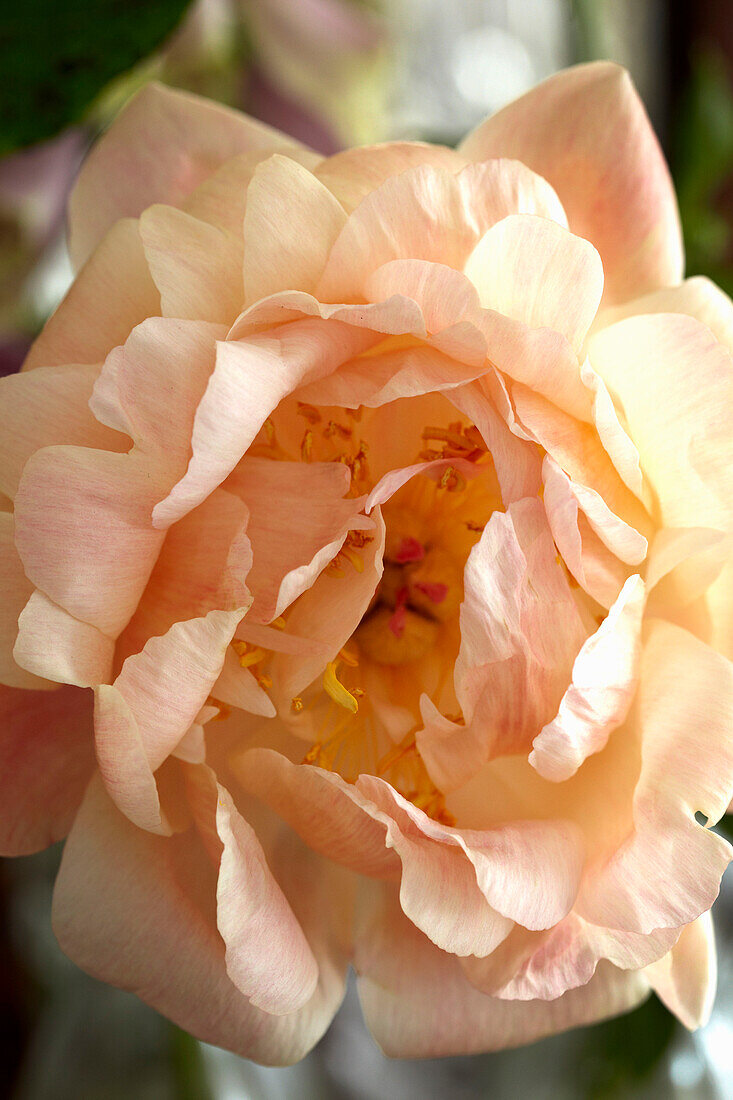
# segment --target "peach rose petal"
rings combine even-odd
[[[162,318],[150,318],[135,328],[124,345],[116,349],[108,356],[94,390],[90,404],[93,412],[104,422],[126,431],[134,440],[138,453],[147,458],[158,480],[174,482],[184,473],[190,456],[191,438],[196,411],[214,367],[217,343],[225,333],[225,327],[205,322]],[[168,415],[163,421],[156,411],[163,405]]]
[[[18,618],[31,596],[33,587],[26,576],[15,546],[14,531],[14,518],[11,512],[0,512],[0,683],[9,687],[42,690],[52,687],[44,678],[40,678],[17,663],[13,652],[18,634]]]
[[[162,542],[162,533],[151,528],[150,517],[156,496],[149,471],[132,456],[78,447],[46,447],[35,453],[26,465],[16,499],[16,543],[28,577],[41,591],[71,614],[115,638],[132,616],[153,567]]]
[[[364,614],[382,575],[385,526],[379,509],[375,507],[370,517],[375,523],[372,540],[359,552],[363,567],[361,572],[349,568],[344,577],[330,576],[325,573],[304,593],[288,615],[288,631],[320,643],[315,653],[297,654],[279,653],[274,656],[271,670],[274,684],[282,704],[289,713],[291,699],[322,674],[328,661],[332,661],[356,629]]]
[[[597,311],[603,291],[603,265],[593,245],[549,219],[524,214],[508,216],[487,230],[466,260],[464,271],[476,288],[482,306],[536,328],[550,328],[566,337],[577,353],[580,349]]]
[[[314,167],[313,172],[329,189],[347,211],[352,212],[361,201],[389,179],[409,169],[416,168],[426,165],[455,174],[469,162],[454,150],[443,146],[417,142],[388,142],[380,144],[345,150],[323,160]]]
[[[679,935],[678,929],[663,929],[647,935],[604,929],[588,923],[572,912],[552,928],[541,932],[531,932],[519,927],[490,958],[462,960],[463,969],[469,981],[484,993],[500,998],[506,1003],[514,1001],[553,1001],[571,990],[585,987],[592,979],[602,961],[606,959],[622,970],[638,970],[657,960],[672,947]]]
[[[351,484],[348,468],[340,463],[297,463],[247,456],[237,467],[226,483],[245,503],[249,512],[247,534],[252,544],[254,563],[247,582],[255,600],[248,616],[256,623],[267,623],[276,618],[310,587],[340,549],[350,529],[368,530],[372,525],[362,514],[363,498],[345,498]],[[303,534],[297,541],[293,539],[293,517],[298,516]]]
[[[571,231],[593,242],[600,252],[606,279],[606,297],[610,305],[680,281],[683,268],[683,250],[676,200],[666,164],[642,104],[625,70],[609,62],[597,62],[561,71],[482,123],[458,148],[463,155],[479,162],[496,156],[515,157],[550,182],[562,201]]]
[[[96,691],[95,728],[97,756],[104,781],[116,805],[140,827],[155,830],[161,827],[160,809],[153,775],[191,726],[220,674],[227,648],[244,611],[240,609],[234,611],[213,611],[204,617],[174,624],[163,637],[150,638],[141,653],[128,657],[113,685],[101,685]]]
[[[729,412],[733,391],[733,357],[698,320],[681,315],[657,314],[628,318],[594,335],[589,342],[589,359],[622,406],[631,433],[639,449],[642,465],[657,495],[659,515],[665,527],[702,526],[726,528],[733,514],[733,438],[730,431]]]
[[[0,852],[4,855],[26,855],[45,848],[64,837],[70,828],[94,768],[91,694],[74,687],[66,687],[53,691],[31,691],[0,687],[0,713],[2,718],[0,740],[0,789],[3,811],[0,833]]]
[[[215,367],[195,415],[191,440],[193,453],[185,474],[166,497],[156,505],[152,518],[156,527],[167,527],[199,503],[229,475],[253,441],[264,421],[283,397],[309,378],[327,374],[340,362],[373,343],[374,336],[345,325],[335,324],[325,328],[317,321],[306,320],[286,327],[279,334],[218,343]]]
[[[242,263],[241,231],[235,234],[171,206],[153,204],[140,215],[139,230],[151,274],[160,294],[162,316],[167,317],[230,324],[243,307],[244,295],[241,271]]]
[[[575,657],[586,635],[556,556],[540,501],[533,498],[512,504],[506,513],[495,512],[469,557],[464,574],[465,596],[460,615],[461,645],[455,668],[456,693],[466,724],[461,726],[441,717],[427,696],[420,701],[425,727],[417,733],[417,746],[434,782],[442,790],[452,790],[468,780],[493,755],[528,750],[532,732],[551,719],[559,703]],[[513,705],[521,698],[521,708]]]
[[[641,645],[641,624],[645,600],[645,587],[640,575],[630,577],[596,633],[585,642],[574,662],[571,685],[565,692],[556,717],[542,729],[534,740],[529,762],[544,778],[557,782],[569,779],[589,755],[602,750],[613,730],[625,720],[638,682],[638,668]]]
[[[225,963],[228,976],[255,1008],[280,1016],[300,1010],[312,999],[318,985],[318,964],[299,923],[269,868],[261,845],[254,831],[237,810],[227,790],[217,783],[216,829],[223,845],[217,885],[217,925],[226,946]]]
[[[319,966],[318,986],[309,1002],[300,1010],[280,1017],[260,1010],[241,994],[226,973],[222,940],[210,912],[209,896],[216,888],[216,871],[193,835],[159,838],[134,827],[117,811],[98,781],[91,786],[66,847],[54,895],[53,921],[55,933],[64,951],[91,975],[132,991],[203,1041],[214,1042],[265,1064],[289,1064],[302,1058],[327,1029],[343,996],[346,965],[340,941],[345,917],[331,878],[316,856],[291,844],[290,852],[281,858],[281,884],[306,934]]]
[[[18,618],[18,635],[13,652],[17,665],[47,680],[84,687],[93,687],[110,679],[115,647],[115,641],[92,625],[75,618],[39,591],[34,591]]]
[[[416,829],[406,832],[390,805],[363,776],[355,787],[322,769],[295,767],[278,754],[262,749],[249,752],[241,759],[240,776],[247,786],[283,814],[307,844],[352,869],[381,876],[395,873],[395,865],[388,853],[391,848],[397,853],[401,867],[400,902],[409,918],[442,948],[461,955],[490,953],[508,935],[513,923],[492,910],[478,886],[474,869],[459,848],[436,843]]]
[[[678,313],[693,317],[708,327],[719,342],[733,351],[733,303],[727,294],[706,277],[698,275],[684,280],[680,285],[665,287],[620,305],[602,311],[597,320],[597,328],[602,329],[626,318],[642,314],[663,313]]]
[[[431,1057],[482,1052],[528,1043],[545,1035],[592,1022],[631,1009],[648,995],[649,986],[641,973],[624,972],[605,962],[588,984],[553,1001],[506,1002],[481,993],[468,982],[457,959],[436,948],[401,912],[395,890],[375,885],[370,888],[369,905],[362,904],[356,935],[355,966],[362,1009],[369,1029],[385,1054],[392,1057]]]
[[[579,827],[568,821],[517,821],[480,831],[448,827],[434,821],[379,778],[361,775],[355,784],[394,824],[397,834],[388,827],[388,841],[399,854],[405,849],[416,853],[418,844],[432,840],[430,845],[424,844],[423,874],[439,872],[441,861],[447,871],[456,856],[472,868],[479,891],[497,915],[528,928],[548,929],[567,915],[577,895],[584,859],[583,843]],[[451,953],[480,955],[478,951],[465,952],[450,948]],[[427,898],[436,906],[438,900],[429,889]],[[451,897],[452,892],[447,889],[439,891],[440,896]],[[401,895],[405,892],[404,870],[407,864],[403,858],[403,883]],[[427,862],[434,862],[438,867],[428,868]]]
[[[577,906],[579,914],[596,924],[644,934],[663,927],[682,927],[708,909],[718,893],[721,876],[733,856],[733,849],[724,839],[696,822],[694,814],[701,811],[713,825],[725,812],[733,794],[733,674],[729,662],[681,628],[656,619],[650,625],[642,655],[637,703],[630,719],[641,737],[641,771],[634,795],[634,831],[614,855],[587,875]]]
[[[245,582],[252,564],[251,546],[247,533],[248,509],[236,495],[219,489],[167,532],[162,549],[132,619],[119,640],[118,656],[138,652],[151,637],[163,635],[177,622],[204,616],[211,610],[226,610],[251,604],[251,596]]]
[[[318,178],[295,161],[276,154],[257,167],[248,189],[244,228],[246,259],[244,283],[245,299],[250,303],[280,291],[299,290],[313,293],[320,278],[332,247],[346,221],[346,214],[337,200]]]
[[[89,410],[88,402],[100,369],[98,365],[69,365],[20,373],[0,379],[0,492],[14,499],[25,463],[38,449],[51,444],[64,444],[104,448],[111,450],[126,449],[127,441],[98,422]]]
[[[96,143],[82,168],[69,201],[69,248],[76,268],[81,266],[113,223],[122,217],[137,216],[147,207],[156,202],[180,204],[223,163],[238,154],[258,150],[270,153],[280,149],[303,149],[296,142],[282,134],[237,112],[192,94],[155,83],[148,83],[128,103],[109,129]]]
[[[124,342],[132,328],[147,318],[160,314],[160,295],[150,274],[139,233],[138,220],[125,218],[108,228],[97,248],[84,264],[62,302],[49,319],[31,348],[24,364],[24,370],[74,363],[100,363],[114,346]]]
[[[670,1010],[687,1028],[694,1029],[705,1026],[710,1019],[717,983],[717,964],[712,917],[709,911],[684,928],[677,943],[671,951],[661,959],[646,968],[645,975],[656,993]]]

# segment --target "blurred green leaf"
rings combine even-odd
[[[673,169],[685,239],[688,274],[707,274],[729,293],[733,293],[733,88],[723,56],[709,48],[695,56],[689,84],[683,96],[673,139]]]
[[[651,996],[644,1004],[630,1013],[597,1025],[588,1030],[578,1058],[578,1066],[582,1077],[581,1088],[582,1094],[595,1100],[624,1099],[633,1085],[637,1085],[650,1077],[668,1048],[677,1026],[676,1020],[655,996]]]
[[[208,1081],[200,1045],[191,1035],[174,1025],[170,1025],[169,1039],[170,1061],[176,1100],[213,1100],[213,1094]]]
[[[0,30],[0,154],[49,138],[79,119],[106,84],[158,48],[178,24],[190,0],[20,0],[5,5]]]

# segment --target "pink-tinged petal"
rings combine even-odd
[[[713,1005],[717,982],[717,962],[712,918],[709,911],[684,928],[677,943],[671,951],[661,959],[646,968],[645,975],[654,990],[670,1011],[674,1013],[687,1028],[694,1029],[704,1026],[709,1020]]]
[[[252,563],[251,547],[247,535],[248,511],[239,498],[222,490],[216,490],[210,497],[169,530],[147,586],[139,601],[132,619],[119,641],[118,658],[138,652],[151,637],[165,634],[175,623],[204,616],[211,610],[230,610],[248,605],[252,600],[245,582]]]
[[[234,650],[228,648],[221,672],[211,690],[212,697],[221,702],[247,712],[269,718],[275,717],[277,713],[275,706],[248,667],[241,666]]]
[[[375,522],[372,540],[359,553],[363,567],[360,572],[347,565],[344,576],[329,576],[325,571],[300,598],[288,615],[288,632],[320,643],[319,651],[309,654],[276,653],[271,666],[274,689],[286,711],[290,713],[290,700],[322,674],[328,662],[333,660],[355,631],[363,616],[382,576],[385,525],[378,507],[369,517]]]
[[[117,426],[132,437],[138,450],[155,463],[156,476],[172,483],[184,474],[189,458],[195,413],[214,366],[217,342],[225,333],[223,326],[203,322],[151,317],[135,328],[122,348],[117,348],[108,356],[94,390],[90,404],[93,411],[103,422]],[[166,408],[166,417],[158,415],[161,408]]]
[[[319,979],[317,991],[302,1010],[278,1017],[254,1007],[226,975],[224,945],[216,926],[211,902],[216,889],[216,871],[194,833],[164,839],[134,828],[115,808],[98,782],[90,790],[64,852],[54,897],[53,926],[63,950],[81,967],[100,979],[131,990],[201,1040],[217,1044],[266,1064],[287,1064],[301,1059],[327,1029],[343,996],[346,962],[342,945],[344,919],[343,888],[320,860],[291,837],[279,850],[268,851],[268,859],[319,963]]]
[[[656,619],[651,624],[642,655],[636,702],[629,720],[641,739],[641,771],[633,799],[633,831],[614,854],[588,872],[576,907],[580,915],[596,924],[644,934],[663,927],[681,927],[709,909],[718,893],[722,873],[733,856],[729,843],[695,821],[695,812],[703,812],[713,825],[726,810],[733,793],[733,665],[680,627]]]
[[[229,475],[255,438],[263,423],[283,397],[311,378],[327,375],[341,363],[375,341],[372,334],[338,323],[323,325],[320,320],[307,320],[282,328],[278,334],[218,343],[215,367],[195,415],[191,440],[193,453],[186,472],[165,499],[156,505],[153,517],[156,527],[166,527],[179,519],[204,499]]]
[[[648,546],[647,539],[613,512],[597,492],[571,480],[548,454],[543,461],[544,506],[555,542],[567,566],[580,585],[603,606],[610,607],[615,600],[628,571],[621,565],[639,565],[646,556]]]
[[[365,283],[366,296],[373,302],[383,301],[395,295],[402,295],[416,302],[422,313],[427,333],[437,333],[462,320],[477,321],[480,315],[480,303],[474,286],[462,273],[442,263],[407,258],[389,261],[370,274]]]
[[[242,308],[244,293],[241,273],[243,249],[240,233],[236,235],[171,206],[156,204],[144,211],[139,220],[139,231],[152,277],[159,291],[162,316],[230,324]]]
[[[592,420],[596,427],[601,443],[624,483],[638,499],[645,501],[645,491],[638,450],[620,423],[618,414],[605,384],[586,358],[581,368],[581,379],[592,396]]]
[[[540,929],[551,927],[568,914],[577,895],[584,861],[583,841],[579,828],[569,821],[518,821],[479,831],[444,826],[430,818],[381,779],[362,774],[355,785],[395,823],[388,828],[388,839],[403,860],[403,880],[401,899],[405,892],[406,850],[409,857],[419,857],[423,875],[440,873],[440,867],[427,867],[429,861],[443,862],[445,873],[450,871],[452,858],[459,855],[473,870],[474,884],[492,909],[511,923],[518,922],[527,928]],[[450,896],[451,889],[427,890],[429,897],[418,904],[436,907],[443,895]],[[468,952],[445,946],[455,954],[490,954],[489,950]],[[418,854],[417,846],[427,841],[424,851]],[[402,903],[414,923],[419,923]],[[419,925],[433,938],[425,925]]]
[[[605,962],[588,985],[553,1001],[506,1002],[481,993],[468,982],[457,959],[437,949],[401,912],[395,888],[373,885],[360,906],[356,935],[354,964],[358,977],[359,994],[367,1026],[385,1054],[395,1057],[431,1057],[482,1052],[523,1044],[550,1034],[629,1010],[646,997],[649,985],[640,974],[623,972]]]
[[[273,877],[255,832],[238,812],[228,792],[217,783],[216,826],[222,849],[217,886],[217,925],[226,946],[225,961],[227,973],[235,985],[254,1007],[279,1016],[302,1009],[314,994],[318,984],[318,965],[302,929],[287,900]]]
[[[416,734],[419,750],[434,782],[442,791],[454,789],[468,780],[486,761],[498,754],[528,751],[533,737],[556,712],[569,678],[573,661],[586,636],[574,601],[558,561],[541,502],[529,499],[511,505],[506,513],[495,512],[468,558],[464,574],[465,597],[460,611],[461,645],[455,668],[455,687],[465,726],[439,717],[430,701],[423,698],[421,705],[425,727]]]
[[[18,635],[13,652],[16,661],[21,667],[47,680],[84,687],[93,687],[110,679],[115,647],[115,641],[90,624],[75,618],[39,591],[34,591],[18,620]]]
[[[475,286],[482,306],[536,328],[550,328],[566,337],[578,353],[598,308],[603,289],[603,269],[600,258],[593,245],[548,219],[530,215],[514,215],[506,218],[489,228],[479,241],[465,263],[465,274]]]
[[[0,687],[0,709],[2,716],[0,743],[0,789],[3,807],[0,834],[0,851],[4,855],[24,855],[43,849],[65,836],[72,822],[94,767],[91,693],[72,687],[51,691],[26,691]]]
[[[440,262],[460,270],[477,234],[454,176],[431,166],[420,166],[389,179],[363,200],[349,218],[334,245],[316,292],[319,299],[333,303],[363,300],[366,279],[377,268],[392,260],[409,258]]]
[[[350,486],[350,472],[342,463],[296,463],[247,456],[237,467],[225,484],[245,502],[249,512],[247,534],[252,544],[253,564],[247,583],[255,599],[248,616],[257,623],[267,623],[278,617],[311,585],[340,549],[350,528],[369,528],[372,524],[361,515],[363,499],[344,498]],[[293,538],[294,523],[299,531],[298,539]]]
[[[679,282],[682,276],[683,250],[675,194],[664,159],[642,104],[626,72],[608,61],[574,67],[555,75],[481,124],[462,144],[459,151],[477,162],[499,156],[515,157],[550,182],[564,206],[572,232],[593,242],[600,252],[606,277],[606,296],[609,304],[624,301],[647,291]]]
[[[466,165],[458,174],[456,178],[467,209],[479,236],[490,226],[511,215],[534,215],[551,220],[567,229],[567,218],[558,195],[549,183],[519,160],[498,158]]]
[[[151,573],[163,539],[162,533],[152,528],[150,518],[157,495],[147,467],[132,455],[63,446],[44,448],[31,457],[24,470],[16,500],[16,543],[27,575],[37,588],[75,617],[93,625],[110,637],[116,637],[131,617]]]
[[[361,405],[374,408],[405,398],[416,398],[426,393],[448,391],[480,377],[485,371],[484,356],[478,363],[464,364],[432,347],[417,346],[362,356],[347,362],[331,375],[304,387],[298,394],[299,399],[312,404],[331,404],[355,408]]]
[[[18,634],[18,619],[33,591],[33,587],[26,576],[15,546],[14,533],[14,516],[8,512],[0,512],[0,683],[9,687],[42,690],[52,686],[17,663],[13,652]],[[47,638],[47,647],[51,640]]]
[[[174,624],[164,636],[151,638],[140,653],[128,658],[112,687],[104,685],[97,689],[95,716],[96,747],[100,770],[111,796],[118,807],[137,824],[148,829],[161,827],[160,811],[153,774],[169,755],[194,721],[220,673],[228,646],[244,609],[232,611],[213,611],[203,617]]]
[[[14,499],[24,464],[36,450],[53,443],[126,450],[126,441],[99,423],[91,413],[88,404],[100,367],[92,365],[71,365],[11,375],[0,380],[0,491]]]
[[[248,188],[244,228],[245,261],[244,276],[245,299],[250,303],[273,293],[290,289],[314,292],[333,245],[346,221],[345,211],[324,184],[313,174],[293,160],[275,155],[257,167]]]
[[[73,262],[78,267],[84,262],[113,223],[123,217],[136,216],[153,203],[180,204],[223,163],[238,154],[257,151],[270,152],[302,148],[286,136],[237,112],[192,94],[151,82],[134,96],[93,148],[81,171],[69,202],[70,233],[69,246]]]
[[[426,165],[455,174],[468,164],[465,157],[444,146],[415,142],[391,142],[345,150],[320,162],[314,169],[314,173],[336,197],[344,208],[351,212],[365,198],[389,179],[406,171]]]
[[[708,328],[693,318],[668,313],[629,318],[595,334],[589,342],[589,359],[623,409],[631,436],[639,450],[642,466],[657,496],[659,513],[666,527],[705,526],[725,528],[733,512],[733,437],[730,431],[730,411],[733,404],[733,359],[730,352],[717,342]]]
[[[308,766],[293,765],[282,756],[264,748],[246,752],[238,766],[239,777],[248,789],[267,801],[314,849],[357,871],[382,877],[397,872],[390,848],[396,852],[401,866],[400,902],[405,912],[438,946],[461,955],[490,953],[509,933],[513,923],[492,910],[478,885],[475,870],[459,846],[442,844],[411,825],[398,796],[390,797],[390,786],[361,777],[354,787],[335,774]]]
[[[650,592],[647,614],[666,619],[686,628],[733,661],[733,565],[731,557],[733,535],[707,528],[670,528],[659,531],[651,547],[647,573]]]
[[[160,296],[150,274],[139,234],[137,221],[127,218],[111,227],[77,276],[62,302],[46,323],[41,333],[33,345],[24,364],[24,370],[74,363],[100,363],[112,348],[124,342],[132,328],[147,317],[159,315],[160,309]]]
[[[666,287],[612,308],[602,311],[597,320],[597,328],[604,328],[620,320],[642,314],[661,313],[679,313],[695,318],[707,326],[719,342],[733,351],[733,303],[727,294],[705,276],[694,276],[675,286]]]
[[[235,758],[232,763],[235,775],[244,788],[269,806],[314,850],[327,858],[361,874],[373,877],[398,877],[400,869],[399,858],[385,845],[385,823],[380,815],[369,813],[370,802],[356,787],[345,782],[338,774],[308,765],[294,764],[281,754],[270,749],[256,747]]]
[[[400,469],[393,470],[383,476],[370,492],[364,504],[364,510],[368,513],[374,508],[385,503],[403,486],[414,477],[420,475],[427,476],[438,482],[446,469],[454,469],[467,479],[471,480],[486,472],[486,468],[478,466],[464,459],[449,458],[451,459],[439,459],[417,463]],[[402,562],[412,559],[403,558]]]
[[[557,782],[569,779],[589,755],[601,751],[611,733],[626,719],[638,680],[638,668],[641,645],[641,625],[645,599],[645,586],[640,576],[634,574],[625,584],[618,598],[595,634],[584,643],[573,664],[572,681],[562,700],[556,717],[542,729],[534,741],[528,762],[545,778]]]
[[[334,303],[321,303],[312,295],[302,291],[291,290],[276,293],[248,307],[233,324],[228,334],[228,340],[239,340],[252,335],[256,335],[275,324],[279,325],[306,317],[319,317],[323,320],[341,322],[387,335],[398,335],[411,334],[421,339],[428,338],[422,311],[415,302],[401,294],[395,295],[384,301],[354,304]]]
[[[678,929],[659,930],[649,935],[615,931],[597,927],[572,913],[548,931],[537,933],[518,927],[491,957],[484,959],[468,959],[462,962],[464,972],[471,983],[483,992],[507,1001],[554,1000],[571,990],[586,986],[592,979],[601,961],[606,959],[622,970],[637,970],[660,958],[674,943],[679,934]]]
[[[505,399],[505,393],[496,372],[489,372],[480,380],[452,390],[449,399],[479,430],[492,457],[500,487],[502,500],[505,506],[538,493],[541,485],[541,461],[535,447],[519,438],[510,429],[504,416],[500,415],[497,402]]]
[[[582,485],[595,490],[612,512],[645,536],[654,530],[648,513],[640,501],[627,487],[601,441],[595,428],[570,415],[541,394],[520,383],[512,383],[509,389],[517,421],[512,430],[522,432],[524,438],[539,443],[576,485]]]

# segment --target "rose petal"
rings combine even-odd
[[[577,66],[555,75],[481,124],[462,144],[458,151],[476,161],[498,156],[515,157],[550,182],[563,203],[572,232],[593,242],[600,252],[606,279],[607,302],[616,303],[662,286],[678,283],[682,278],[683,252],[677,205],[669,173],[645,111],[626,71],[606,61]]]

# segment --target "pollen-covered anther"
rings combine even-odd
[[[294,713],[298,713],[302,712],[304,708],[304,704],[303,699],[299,696],[295,696],[291,701],[291,708]]]
[[[244,641],[236,640],[231,643],[238,657],[241,668],[247,668],[257,664],[265,658],[266,654],[265,650],[259,647],[253,647]]]
[[[452,466],[448,466],[443,473],[439,482],[439,487],[449,492],[459,492],[465,490],[467,483],[465,477],[457,470]]]
[[[322,418],[320,413],[316,407],[310,404],[302,402],[297,402],[297,408],[298,414],[304,417],[310,424],[314,425],[320,423]]]
[[[357,700],[338,679],[337,674],[338,662],[329,662],[326,667],[323,677],[323,683],[324,689],[331,698],[339,705],[354,714],[358,712],[359,705]]]
[[[307,429],[304,434],[301,444],[300,450],[302,462],[312,462],[313,440],[313,430]]]

